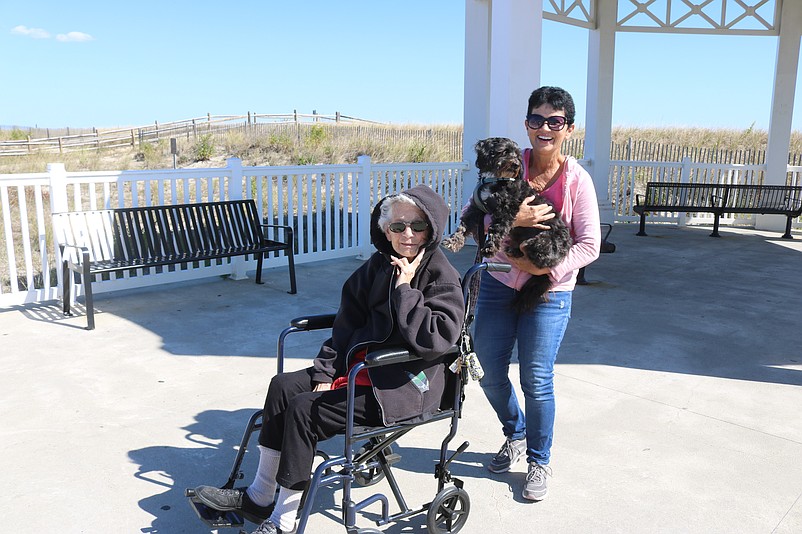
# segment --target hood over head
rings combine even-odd
[[[436,193],[431,187],[424,185],[418,185],[400,192],[411,198],[417,206],[425,214],[432,229],[429,239],[425,246],[426,255],[438,247],[446,228],[450,211],[443,197]],[[387,254],[397,254],[383,232],[378,226],[378,222],[381,212],[381,206],[385,199],[381,199],[374,208],[371,217],[371,225],[370,229],[371,241],[378,251]]]

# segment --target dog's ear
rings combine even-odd
[[[493,156],[491,148],[492,144],[492,139],[484,139],[477,142],[474,147],[476,154],[476,159],[475,164],[479,172],[487,172],[492,170],[492,162]]]

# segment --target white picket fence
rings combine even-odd
[[[239,159],[231,158],[223,168],[134,171],[68,172],[62,164],[51,164],[47,173],[0,175],[0,210],[3,216],[0,237],[0,268],[0,307],[58,299],[59,258],[58,247],[54,240],[50,214],[57,212],[254,198],[265,222],[292,226],[295,232],[296,262],[301,263],[344,256],[369,255],[372,249],[369,233],[370,212],[376,201],[386,195],[419,184],[427,184],[443,196],[452,209],[447,234],[457,227],[461,207],[462,175],[469,165],[462,163],[373,164],[368,156],[362,156],[356,164],[270,167],[243,167]],[[145,276],[139,271],[96,281],[92,287],[101,292],[227,274],[231,273],[231,261],[217,261],[198,266],[185,266]],[[265,260],[265,267],[286,265],[286,257],[275,254]],[[246,267],[255,269],[255,260],[251,260]]]
[[[51,164],[46,173],[0,175],[0,307],[58,299],[59,256],[49,215],[54,212],[251,198],[256,201],[265,222],[292,225],[296,238],[296,262],[300,263],[347,256],[368,255],[371,251],[368,226],[371,207],[383,196],[424,182],[442,194],[452,209],[446,234],[455,230],[461,209],[463,173],[470,167],[465,163],[373,164],[369,157],[361,157],[356,164],[271,167],[243,167],[238,159],[230,159],[226,167],[206,169],[80,172],[67,172],[62,164]],[[766,166],[752,165],[696,163],[687,158],[679,162],[611,161],[608,194],[616,224],[637,221],[633,208],[636,194],[644,192],[646,181],[673,181],[695,183],[762,183]],[[97,292],[109,291],[232,273],[230,261],[218,261],[145,276],[139,271],[94,282]],[[708,214],[659,213],[650,215],[649,222],[681,224],[713,222]],[[788,166],[786,184],[802,185],[802,166]],[[754,225],[755,216],[740,215],[721,220],[723,224]],[[266,259],[265,267],[286,266],[286,258],[276,254]],[[253,259],[245,267],[256,268]],[[799,219],[793,227],[802,227]]]

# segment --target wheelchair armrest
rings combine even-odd
[[[412,361],[421,359],[418,355],[410,352],[406,349],[389,347],[369,352],[366,356],[365,361],[365,366],[369,368]]]
[[[308,331],[328,328],[332,328],[336,314],[322,314],[318,315],[304,316],[290,320],[290,324],[291,326],[301,330]]]

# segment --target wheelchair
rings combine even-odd
[[[356,523],[357,513],[376,502],[381,503],[381,516],[375,523],[382,526],[425,512],[428,531],[432,534],[458,533],[467,521],[470,510],[470,499],[462,481],[450,473],[449,466],[456,457],[467,449],[469,442],[465,441],[449,456],[449,445],[456,435],[464,399],[464,389],[469,377],[468,363],[473,355],[469,327],[472,321],[472,293],[478,286],[472,283],[480,271],[510,271],[510,265],[483,262],[473,265],[463,277],[462,286],[466,307],[461,339],[446,355],[446,362],[455,372],[447,372],[447,383],[438,412],[426,421],[377,427],[355,427],[353,419],[354,382],[359,371],[365,368],[396,364],[414,360],[418,357],[403,349],[385,348],[369,352],[364,361],[357,364],[350,370],[348,377],[347,416],[344,434],[344,450],[341,456],[330,456],[319,449],[316,453],[321,459],[302,498],[297,520],[296,534],[304,534],[319,488],[340,485],[342,493],[342,522],[348,534],[381,534],[380,530],[372,528],[357,528]],[[433,467],[438,489],[432,501],[413,508],[406,503],[391,467],[402,459],[392,446],[395,442],[418,426],[450,419],[449,432],[441,443],[438,463]],[[236,511],[221,512],[208,507],[194,497],[194,489],[186,489],[186,496],[198,517],[212,529],[242,528],[246,518]],[[277,373],[283,372],[285,338],[290,334],[332,328],[335,314],[296,317],[279,335],[277,351]],[[220,488],[232,490],[237,480],[244,478],[241,468],[252,435],[262,427],[262,409],[250,417],[236,454],[228,479]],[[386,480],[400,512],[389,513],[389,497],[377,492],[356,503],[351,496],[353,484],[364,487]],[[252,522],[259,518],[247,517]]]

